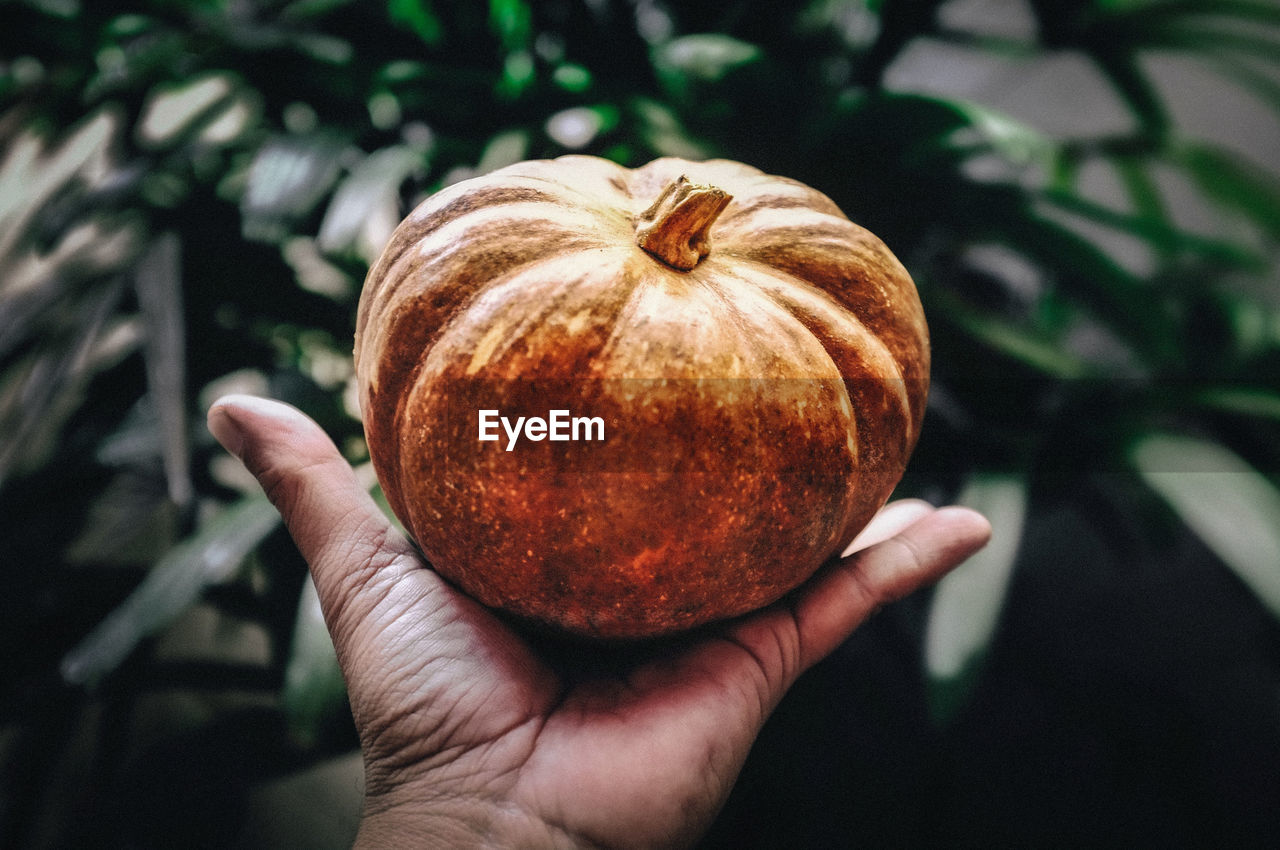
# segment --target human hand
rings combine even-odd
[[[856,553],[826,566],[806,585],[768,609],[688,636],[606,656],[609,662],[574,668],[572,653],[540,645],[438,577],[379,509],[322,429],[288,405],[246,396],[228,396],[212,405],[209,430],[253,472],[280,513],[309,566],[346,681],[366,765],[365,805],[356,846],[675,847],[696,842],[724,802],[765,719],[797,677],[843,642],[876,608],[937,579],[985,543],[991,530],[985,519],[971,511],[907,501],[889,505],[858,538]]]

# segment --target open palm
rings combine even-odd
[[[723,804],[764,721],[798,675],[831,651],[878,606],[937,578],[986,542],[990,527],[980,515],[958,508],[935,509],[922,502],[899,502],[885,509],[859,538],[857,552],[825,567],[809,584],[767,610],[685,637],[642,646],[611,649],[530,639],[433,573],[362,488],[352,470],[318,426],[289,406],[251,397],[227,397],[212,407],[208,423],[220,441],[243,460],[281,512],[311,571],[346,680],[365,759],[366,791],[359,846],[543,846],[670,847],[693,843]]]

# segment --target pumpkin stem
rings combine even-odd
[[[692,183],[683,175],[664,189],[649,209],[639,215],[636,225],[636,240],[638,245],[651,255],[674,268],[686,271],[693,269],[710,251],[709,228],[733,197],[718,187]]]

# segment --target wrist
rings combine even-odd
[[[442,799],[437,795],[424,795],[411,800],[393,801],[378,797],[366,797],[364,810],[354,846],[355,850],[381,850],[388,848],[445,847],[461,849],[534,847],[541,848],[584,848],[592,845],[578,841],[534,816],[514,806],[478,796],[463,798]]]

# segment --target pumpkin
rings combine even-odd
[[[921,304],[909,274],[877,237],[847,219],[830,199],[813,188],[736,162],[659,159],[634,170],[588,155],[521,163],[449,186],[428,198],[402,222],[367,277],[358,310],[355,350],[359,397],[370,455],[388,502],[436,571],[477,600],[532,623],[600,638],[632,638],[676,632],[769,605],[845,548],[887,499],[903,472],[921,426],[929,378],[929,343]]]

